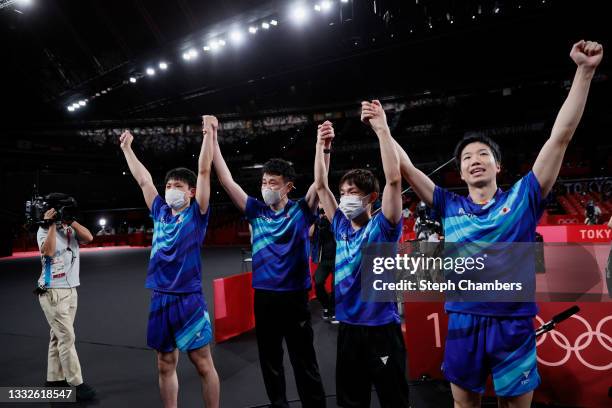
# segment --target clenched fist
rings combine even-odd
[[[125,130],[121,135],[119,141],[120,139],[120,146],[122,150],[130,149],[133,139],[133,135],[127,130]]]
[[[366,124],[370,126],[375,132],[379,132],[388,128],[387,122],[386,115],[379,100],[373,100],[372,102],[364,101],[362,102],[362,106],[361,121]]]
[[[603,46],[597,42],[581,40],[573,45],[570,55],[572,59],[579,67],[581,66],[587,68],[595,69],[601,61],[603,56]]]

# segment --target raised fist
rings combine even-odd
[[[575,63],[579,66],[594,69],[598,66],[602,59],[603,55],[603,49],[602,45],[596,42],[581,40],[573,45],[570,56]]]

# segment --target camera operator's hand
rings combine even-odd
[[[127,150],[131,149],[131,144],[133,140],[133,136],[130,132],[126,130],[121,135],[119,141],[120,139],[120,146],[122,150]]]
[[[45,212],[44,216],[44,220],[47,221],[55,219],[55,218],[57,214],[56,210],[53,208],[52,208]]]

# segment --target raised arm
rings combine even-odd
[[[70,225],[75,231],[77,237],[79,241],[80,242],[86,244],[92,242],[94,238],[89,229],[82,225],[76,221],[73,221]]]
[[[376,134],[379,140],[380,149],[386,183],[383,191],[382,202],[382,212],[386,219],[393,224],[398,224],[401,219],[402,206],[401,193],[401,184],[402,179],[400,171],[400,164],[399,157],[395,142],[391,135],[389,127],[387,123],[386,116],[381,104],[377,99],[371,102],[366,101],[362,102],[362,109],[361,120],[372,128]]]
[[[329,120],[318,126],[318,132],[324,132],[324,156],[326,175],[326,179],[329,172],[330,160],[330,154],[331,144],[335,136],[333,126]],[[317,207],[318,207],[319,199],[315,185],[314,181],[308,190],[305,198],[308,205],[312,212],[316,211]]]
[[[209,205],[211,185],[210,185],[211,169],[214,151],[213,136],[214,129],[218,128],[218,124],[217,117],[206,115],[203,118],[203,139],[198,162],[198,172],[195,197],[200,209],[200,213],[204,214],[208,211]]]
[[[120,137],[120,146],[126,159],[130,171],[142,190],[145,202],[150,211],[153,202],[158,193],[152,180],[151,174],[137,158],[131,147],[133,136],[129,131],[125,131]]]
[[[416,168],[403,148],[395,141],[394,141],[396,149],[398,153],[400,162],[400,171],[403,179],[407,181],[418,197],[430,207],[433,205],[433,198],[435,186],[434,182],[424,173],[420,169]]]
[[[557,116],[549,138],[541,150],[533,167],[533,172],[541,187],[542,198],[546,197],[551,190],[558,176],[565,152],[582,117],[593,75],[603,56],[603,48],[599,43],[583,40],[573,45],[570,56],[577,66],[576,73],[569,93]]]
[[[314,168],[315,179],[312,186],[315,190],[321,205],[328,219],[332,220],[336,211],[338,204],[328,184],[328,172],[329,158],[324,157],[329,155],[324,152],[330,147],[333,136],[333,127],[329,121],[318,127]]]
[[[227,165],[222,155],[218,141],[218,128],[213,128],[213,141],[214,147],[213,162],[216,174],[222,186],[236,207],[240,209],[243,213],[245,211],[247,199],[248,197],[244,190],[235,182]]]

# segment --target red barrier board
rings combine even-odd
[[[253,309],[254,290],[252,288],[252,279],[251,272],[213,280],[214,316],[214,327],[215,341],[220,342],[236,336],[242,333],[249,331],[255,327],[255,321]]]

